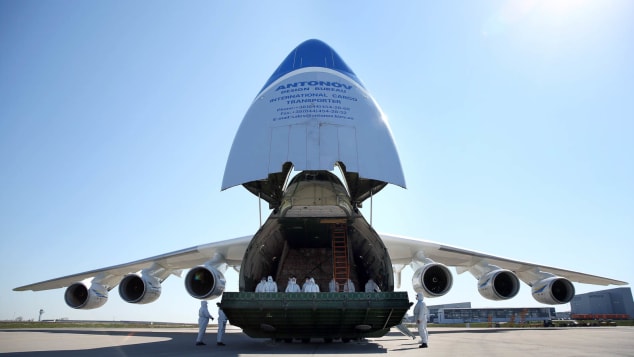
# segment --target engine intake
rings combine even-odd
[[[451,289],[453,282],[453,278],[448,268],[442,264],[433,262],[435,263],[429,263],[416,270],[412,278],[413,289],[418,292],[422,292],[427,297],[437,297],[445,295]]]
[[[144,304],[152,302],[159,298],[162,290],[160,282],[158,278],[151,276],[141,276],[137,274],[129,274],[122,279],[119,285],[119,294],[123,300],[129,303]]]
[[[199,299],[213,299],[219,296],[223,293],[225,286],[225,279],[223,274],[213,267],[205,265],[192,268],[185,277],[185,286],[189,294],[193,297]]]
[[[564,304],[570,302],[575,295],[575,290],[573,284],[568,279],[560,277],[551,277],[538,281],[532,285],[532,295],[535,300],[541,303],[554,305],[555,304]]]
[[[77,309],[94,309],[102,306],[107,302],[108,296],[108,292],[104,285],[92,283],[89,289],[84,283],[79,282],[71,285],[66,289],[64,297],[67,305],[72,308]]]
[[[497,269],[486,274],[481,277],[478,282],[478,290],[481,296],[490,300],[506,300],[515,297],[519,291],[520,283],[516,275],[511,271],[503,269]]]

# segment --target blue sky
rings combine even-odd
[[[356,73],[387,115],[398,147],[408,188],[388,187],[374,198],[373,223],[377,231],[423,238],[497,255],[634,282],[631,241],[634,236],[634,79],[634,3],[626,0],[400,2],[389,6],[358,1],[301,3],[249,1],[236,5],[231,2],[112,1],[108,2],[0,0],[0,270],[0,319],[36,319],[40,308],[47,318],[196,322],[198,302],[186,293],[181,278],[169,277],[157,302],[140,306],[123,303],[115,290],[106,305],[98,310],[78,311],[65,306],[62,289],[45,292],[12,292],[14,287],[211,242],[252,234],[258,227],[258,199],[240,187],[220,192],[222,176],[232,139],[251,101],[278,65],[295,46],[307,39],[318,38],[331,45]],[[524,284],[515,300],[493,303],[478,296],[474,277],[456,274],[452,292],[427,304],[471,301],[474,307],[539,306]],[[237,273],[229,272],[228,290],[237,290]],[[603,287],[575,284],[578,294]],[[413,293],[407,268],[402,289]]]

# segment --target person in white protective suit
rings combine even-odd
[[[343,291],[346,292],[355,292],[355,288],[354,283],[350,280],[352,279],[348,279],[346,283],[345,282]]]
[[[218,322],[217,341],[217,345],[220,346],[225,346],[225,344],[223,341],[223,336],[225,332],[226,325],[228,320],[223,310],[220,307],[218,302],[217,304],[219,308],[218,311]]]
[[[365,285],[365,292],[379,292],[381,291],[379,287],[375,281],[371,278],[370,277],[368,281]]]
[[[301,289],[297,283],[296,280],[295,276],[291,276],[289,279],[285,292],[301,292]]]
[[[426,303],[424,302],[424,298],[422,293],[417,293],[417,303],[414,309],[414,317],[416,320],[419,335],[421,339],[421,343],[419,348],[428,348],[428,336],[427,325],[428,311]]]
[[[207,306],[207,301],[201,301],[201,306],[199,309],[199,319],[198,317],[199,330],[196,341],[196,346],[205,345],[203,338],[206,331],[207,326],[209,322],[209,319],[213,320],[214,319],[209,312]]]
[[[307,289],[310,285],[310,277],[306,276],[308,277],[306,277],[301,289],[302,292],[308,292]]]
[[[309,289],[307,289],[307,292],[320,292],[320,288],[319,287],[315,282],[314,278],[311,277],[309,281],[310,282]]]
[[[308,277],[307,276],[306,281],[302,287],[302,292],[320,292],[319,286],[315,283],[314,278],[310,277],[311,278]]]
[[[338,292],[338,285],[335,280],[334,277],[329,283],[329,291],[332,292]]]
[[[256,287],[255,292],[265,292],[266,290],[266,286],[267,282],[265,277],[262,277],[260,282],[258,283]]]
[[[267,281],[265,285],[265,292],[278,292],[278,288],[277,283],[273,280],[272,276],[268,276],[267,279]]]

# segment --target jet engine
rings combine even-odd
[[[449,292],[452,286],[453,278],[448,268],[444,265],[439,263],[432,262],[424,265],[416,270],[412,278],[413,289],[418,292],[422,292],[427,297],[435,297],[442,296]]]
[[[161,285],[159,279],[153,276],[148,276],[136,274],[129,274],[122,279],[119,285],[119,293],[122,299],[127,302],[130,303],[144,304],[152,302],[158,299],[161,293]]]
[[[532,285],[532,295],[535,300],[541,303],[553,305],[556,304],[564,304],[570,302],[575,295],[575,290],[573,284],[568,279],[555,276],[538,281]]]
[[[106,303],[108,298],[108,290],[103,285],[94,283],[88,288],[83,282],[78,282],[71,285],[66,289],[64,297],[66,304],[72,308],[79,309],[92,309],[100,307]]]
[[[224,290],[226,281],[223,274],[214,267],[207,265],[192,268],[185,277],[185,286],[189,294],[193,297],[199,299],[213,299],[221,295]]]
[[[518,277],[511,271],[504,269],[497,269],[483,275],[478,282],[478,290],[481,296],[490,300],[504,300],[512,298],[519,292],[520,283]]]

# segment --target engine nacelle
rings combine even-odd
[[[417,292],[422,292],[427,297],[435,297],[442,296],[449,292],[453,283],[453,278],[451,273],[445,265],[438,263],[429,263],[416,270],[412,278],[413,289]]]
[[[185,277],[185,286],[189,294],[193,297],[199,299],[213,299],[219,296],[223,293],[225,286],[225,279],[223,274],[213,267],[206,265],[192,268]]]
[[[123,300],[129,303],[144,304],[152,302],[158,299],[161,293],[161,285],[158,278],[151,276],[144,276],[136,274],[129,274],[122,279],[119,285],[119,294]]]
[[[491,300],[506,300],[515,297],[519,291],[520,285],[518,277],[511,271],[504,269],[497,269],[483,275],[478,282],[478,292],[485,298]]]
[[[78,282],[71,285],[66,289],[64,297],[67,305],[75,309],[94,309],[102,306],[107,302],[108,296],[108,292],[104,285],[92,283],[89,289],[84,283]]]
[[[533,297],[535,300],[541,303],[554,305],[555,304],[564,304],[570,302],[575,295],[575,290],[573,284],[568,279],[556,276],[541,280],[533,284],[531,289]]]

